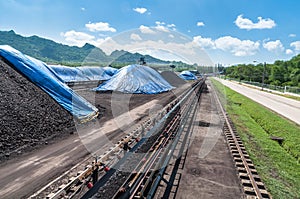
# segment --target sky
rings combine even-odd
[[[254,63],[252,61],[272,63],[276,60],[287,60],[300,53],[300,1],[296,0],[0,0],[0,31],[14,30],[18,34],[25,36],[35,35],[61,43],[74,46],[83,46],[86,42],[101,48],[108,54],[117,49],[122,49],[134,52],[143,52],[164,59],[182,60],[200,65],[215,64],[231,65],[241,63]]]

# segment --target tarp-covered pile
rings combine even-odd
[[[179,76],[183,79],[186,80],[197,80],[197,78],[192,72],[188,71],[182,71]]]
[[[158,72],[151,68],[147,66],[137,65],[130,65],[122,68],[109,80],[100,85],[98,88],[94,89],[96,91],[117,91],[125,93],[148,94],[155,94],[171,90],[173,88]]]
[[[82,122],[96,117],[98,112],[97,108],[92,105],[83,98],[77,94],[72,91],[69,87],[64,84],[62,79],[56,75],[54,71],[44,63],[38,60],[23,54],[15,49],[7,45],[0,45],[0,56],[4,57],[8,61],[22,74],[32,82],[43,90],[74,116]]]
[[[112,76],[118,72],[118,69],[108,66],[109,67],[106,67],[102,68],[106,71],[104,72],[110,76]]]
[[[106,80],[110,79],[113,74],[112,73],[112,69],[108,68],[107,69],[100,67],[70,67],[58,65],[50,65],[50,66],[61,79],[65,82],[72,82],[89,81],[93,81]]]

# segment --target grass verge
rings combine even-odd
[[[300,198],[300,166],[299,162],[300,144],[300,127],[293,123],[275,114],[268,109],[257,103],[224,86],[219,82],[213,79],[212,82],[225,106],[226,110],[234,123],[243,142],[255,166],[267,188],[274,199],[291,199]],[[285,139],[282,146],[277,142],[270,139],[270,135],[281,137]]]

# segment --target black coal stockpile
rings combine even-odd
[[[59,136],[60,137],[64,134],[68,134],[74,129],[74,124],[72,116],[55,101],[43,91],[17,72],[4,58],[0,57],[0,162],[2,162],[10,157],[24,152],[45,144],[51,140]]]
[[[168,82],[173,86],[175,87],[179,87],[186,83],[186,81],[185,81],[173,72],[171,71],[163,71],[162,73],[161,71],[161,76]]]

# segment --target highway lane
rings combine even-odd
[[[215,79],[219,81],[222,83],[222,84],[243,95],[259,103],[273,111],[294,122],[299,125],[300,125],[300,101],[295,100],[291,99],[281,96],[255,89],[239,84],[239,83],[221,79],[217,78]]]

